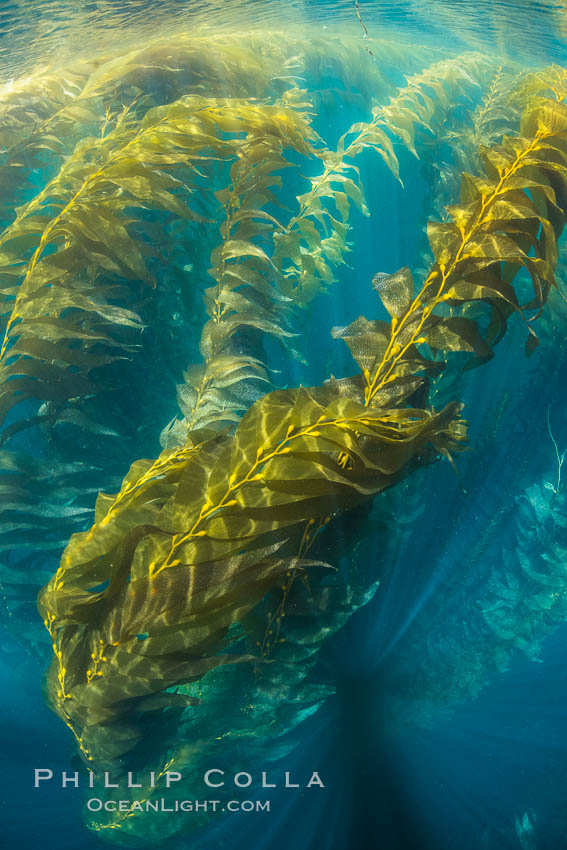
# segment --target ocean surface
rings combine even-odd
[[[8,0],[0,3],[0,671],[2,694],[1,846],[58,850],[104,847],[251,850],[559,850],[567,845],[567,410],[563,394],[567,383],[567,3],[463,0],[322,0],[161,0]]]

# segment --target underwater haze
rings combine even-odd
[[[0,828],[3,847],[71,849],[108,846],[170,850],[559,850],[567,845],[567,406],[567,3],[463,0],[225,0],[7,0],[0,4],[0,674],[3,696]]]

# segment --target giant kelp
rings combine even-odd
[[[235,345],[235,339],[251,329],[283,339],[293,334],[286,328],[285,302],[290,300],[281,294],[277,273],[270,256],[270,244],[273,234],[284,227],[266,207],[281,206],[273,190],[282,184],[281,172],[291,165],[284,153],[291,151],[308,156],[313,155],[315,136],[303,111],[311,105],[301,101],[301,91],[291,90],[280,105],[274,106],[274,114],[280,121],[271,126],[261,121],[248,120],[239,125],[233,120],[224,126],[232,131],[246,129],[246,136],[239,145],[231,168],[229,186],[215,193],[224,213],[220,228],[221,242],[212,252],[210,274],[216,284],[205,291],[205,304],[209,320],[202,329],[200,348],[205,364],[185,373],[185,385],[180,388],[179,396],[188,430],[219,423],[234,421],[249,404],[249,398],[239,398],[238,390],[247,389],[251,381],[267,381],[266,368],[258,358],[247,354]]]
[[[332,684],[311,677],[323,643],[374,593],[379,578],[357,563],[357,532],[345,517],[425,464],[463,448],[464,430],[457,402],[441,403],[431,378],[488,359],[512,312],[531,325],[554,282],[555,242],[564,221],[564,120],[559,70],[522,77],[517,86],[486,57],[470,53],[426,65],[424,54],[371,40],[366,45],[332,37],[298,38],[286,33],[207,33],[148,39],[144,46],[59,69],[43,69],[0,90],[6,129],[0,160],[0,178],[7,191],[0,256],[4,343],[0,368],[4,425],[2,545],[9,617],[29,608],[30,588],[46,580],[64,539],[83,526],[95,490],[118,493],[98,496],[93,528],[73,536],[40,602],[55,656],[47,681],[49,700],[74,733],[83,756],[96,771],[125,757],[160,772],[173,761],[193,778],[212,753],[234,759],[269,740],[275,753],[285,751],[280,732],[294,728],[332,692]],[[296,334],[316,295],[330,289],[349,256],[354,207],[379,222],[383,212],[366,203],[363,187],[370,168],[387,170],[402,183],[408,160],[401,147],[428,161],[447,128],[461,137],[472,114],[474,128],[463,149],[476,176],[463,178],[461,202],[429,230],[436,263],[416,286],[408,270],[375,278],[383,319],[358,321],[333,333],[347,342],[361,370],[357,376],[314,387],[260,395],[277,383],[263,342],[271,335],[293,355],[306,354]],[[126,815],[92,823],[106,832],[140,839],[179,828]],[[129,459],[152,454],[159,429],[175,413],[174,385],[189,362],[177,395],[183,418],[165,430],[160,458],[136,462],[118,486]],[[529,102],[519,138],[514,123],[498,117],[507,100],[508,118]],[[459,180],[465,156],[453,164],[451,180]],[[28,439],[46,458],[28,458]],[[351,552],[349,568],[334,561]],[[12,556],[23,542],[30,554]]]
[[[116,500],[102,499],[97,509],[99,520],[92,530],[74,537],[55,577],[43,594],[40,602],[58,659],[50,687],[62,713],[75,730],[87,758],[97,758],[101,744],[92,745],[92,736],[105,735],[105,760],[134,745],[131,729],[125,741],[115,728],[109,737],[109,722],[125,695],[141,697],[183,680],[196,678],[212,665],[236,659],[218,657],[228,628],[257,603],[277,577],[293,566],[293,551],[297,550],[305,521],[335,512],[389,486],[429,442],[446,452],[462,439],[454,405],[438,415],[425,410],[381,412],[326,388],[322,390],[277,391],[256,403],[242,420],[233,439],[216,435],[185,449],[181,464],[177,452],[143,474],[160,496],[139,503],[147,488],[141,479],[128,480]],[[171,478],[168,467],[181,477],[168,500],[162,482]],[[328,451],[349,456],[349,464],[340,464],[328,457]],[[88,670],[74,668],[71,657],[88,659]],[[108,583],[103,591],[89,590]]]
[[[28,510],[41,491],[45,516],[78,528],[94,482],[108,490],[115,486],[120,435],[132,441],[132,458],[141,452],[147,435],[159,426],[151,412],[167,403],[167,374],[198,355],[196,340],[186,329],[202,322],[197,299],[206,251],[196,252],[195,245],[215,247],[208,224],[224,210],[213,189],[227,187],[230,166],[255,138],[259,151],[262,132],[280,152],[309,147],[306,113],[295,95],[298,76],[308,67],[313,82],[332,68],[347,88],[366,80],[365,104],[391,86],[375,67],[345,61],[345,45],[333,38],[317,45],[280,33],[200,37],[196,34],[147,40],[144,48],[74,62],[64,67],[42,67],[3,86],[0,93],[3,128],[0,171],[6,205],[2,238],[2,405],[8,420],[0,438],[17,452],[5,456],[7,474],[3,476],[2,527],[6,540],[3,579],[18,594],[45,566],[45,544],[57,536],[44,534],[46,520]],[[70,463],[80,454],[92,460],[83,464],[83,484],[48,488],[37,465],[25,463],[17,449],[26,445],[24,431],[29,431],[53,468]],[[14,553],[20,542],[30,549],[35,539],[40,562],[33,566]],[[194,109],[219,118],[199,128],[188,119]],[[135,412],[118,388],[132,385],[130,400],[141,397]],[[261,115],[280,115],[280,123],[262,124]],[[388,56],[389,45],[375,45],[375,55]],[[285,329],[284,310],[270,326]],[[329,116],[333,101],[320,89]],[[189,149],[198,160],[198,167],[189,167]],[[254,395],[249,384],[245,388],[246,405]],[[143,383],[149,388],[146,403],[142,406]],[[10,472],[24,462],[25,475]],[[168,136],[158,139],[157,124]],[[411,55],[407,68],[420,61]],[[230,297],[225,274],[223,290]]]
[[[81,86],[62,76],[57,89],[50,75],[40,77],[47,93],[56,88],[46,118],[40,108],[37,128],[31,131],[50,155],[46,163],[56,162],[77,134],[54,131],[80,118],[101,133],[82,140],[42,191],[22,207],[1,236],[5,327],[1,353],[3,376],[2,413],[28,397],[59,403],[83,398],[98,390],[89,373],[113,362],[127,344],[122,328],[143,326],[136,309],[142,296],[136,286],[117,286],[116,278],[153,282],[155,276],[146,268],[149,223],[120,217],[148,205],[179,216],[198,218],[186,196],[194,190],[197,159],[201,170],[208,161],[239,159],[238,185],[225,189],[241,202],[248,196],[249,210],[233,211],[224,226],[226,242],[233,228],[249,231],[253,221],[258,236],[271,220],[275,247],[273,259],[283,292],[302,304],[333,277],[328,263],[339,265],[346,248],[349,199],[365,209],[355,167],[344,162],[369,146],[376,148],[397,175],[399,165],[383,125],[413,148],[414,124],[429,127],[436,108],[431,91],[446,108],[448,93],[468,82],[485,61],[477,57],[441,62],[409,82],[369,124],[355,125],[339,143],[337,154],[321,151],[326,172],[312,181],[312,190],[299,198],[301,211],[288,222],[279,222],[262,207],[271,201],[271,193],[260,195],[258,159],[246,178],[242,172],[255,163],[251,153],[266,155],[269,135],[276,159],[271,162],[272,171],[286,165],[281,155],[285,147],[306,153],[309,130],[293,125],[305,115],[305,108],[283,77],[280,83],[289,88],[276,103],[259,107],[234,98],[219,106],[214,98],[185,97],[146,112],[159,95],[141,95],[145,77],[162,71],[174,79],[190,77],[192,90],[200,90],[198,68],[208,68],[212,61],[198,40],[154,47],[101,64]],[[242,307],[250,298],[253,277],[262,278],[263,298],[274,296],[263,277],[265,268],[248,268],[245,289],[227,285],[226,252],[240,242],[239,264],[247,257],[249,267],[270,259],[249,232],[213,254],[213,276],[232,304],[221,309],[231,317],[231,333],[247,325]],[[224,46],[222,70],[237,75],[247,63],[248,52]],[[266,92],[277,79],[265,53],[255,73],[258,92]],[[195,390],[199,402],[216,392],[208,375],[194,376],[187,385]],[[20,93],[30,81],[4,93],[7,107],[18,111]],[[238,154],[236,141],[220,138],[220,132],[247,132],[251,135]],[[279,115],[284,119],[268,130],[257,118],[264,109]],[[250,357],[233,384],[259,368]],[[271,332],[285,333],[284,325],[270,317]],[[4,170],[14,173],[10,141]],[[34,142],[27,136],[19,141],[21,156]],[[332,198],[337,210],[333,216],[320,202]],[[269,173],[261,175],[265,191],[268,185]],[[247,196],[246,179],[255,191]],[[223,412],[230,418],[228,397]],[[246,244],[253,254],[241,253]],[[254,304],[256,313],[266,305]],[[211,320],[218,324],[218,309]],[[221,336],[226,337],[226,316]],[[109,331],[118,326],[118,337]]]
[[[3,173],[22,185],[21,170],[42,167],[49,173],[64,162],[41,192],[21,207],[2,235],[5,314],[7,318],[2,354],[26,344],[25,356],[6,364],[4,408],[31,395],[38,399],[57,383],[58,401],[90,394],[97,386],[87,379],[91,368],[100,368],[110,362],[99,350],[107,339],[108,325],[142,326],[136,310],[121,313],[119,309],[141,299],[106,279],[130,277],[154,281],[155,273],[145,271],[142,255],[147,253],[148,236],[132,233],[133,220],[117,221],[119,206],[131,213],[143,206],[185,216],[182,185],[172,182],[171,171],[180,171],[181,183],[194,193],[195,169],[181,168],[182,151],[199,156],[201,169],[210,158],[231,163],[235,146],[223,145],[218,133],[225,130],[232,105],[235,116],[231,132],[262,132],[251,107],[247,121],[237,97],[242,91],[264,97],[264,106],[288,105],[288,145],[293,149],[291,109],[298,110],[300,100],[291,96],[295,77],[281,74],[282,67],[301,66],[318,54],[313,44],[307,56],[293,53],[298,44],[278,35],[276,51],[251,35],[246,41],[223,38],[204,41],[198,37],[150,44],[118,58],[74,65],[58,74],[45,70],[3,88],[0,99],[13,132],[5,141]],[[211,106],[211,116],[217,109],[213,74],[234,99],[225,102],[224,117],[216,127],[216,142],[190,124],[191,139],[182,143],[181,117],[191,111],[188,94],[176,102],[175,93],[180,88],[195,94],[193,105]],[[177,102],[175,147],[178,155],[167,160],[154,149],[154,130],[148,108],[165,101],[157,120],[164,131],[165,112]],[[32,322],[38,321],[37,333],[45,334],[46,316],[36,316],[31,302],[56,280],[57,288],[50,295],[51,309],[43,355],[37,339],[12,339],[22,334],[22,320],[31,335]],[[330,281],[324,258],[327,254],[335,260],[346,246],[345,226],[339,239],[339,220],[333,219],[334,233],[327,234],[317,267],[318,277]],[[280,237],[278,263],[287,256],[296,264],[306,242],[289,249],[291,231],[282,221],[273,236]],[[86,337],[83,322],[85,313],[96,314],[103,326]],[[350,178],[339,176],[340,188],[356,199],[361,193]],[[119,256],[113,255],[105,237],[112,231],[121,234]],[[317,195],[336,195],[345,221],[345,192],[323,192],[318,184]],[[272,141],[286,147],[284,123],[272,135]],[[53,321],[63,309],[66,313],[66,328],[56,330]],[[303,210],[295,223],[304,238],[308,224]],[[154,227],[150,238],[163,246],[166,230],[157,235]],[[83,352],[70,355],[69,350],[80,339]],[[55,370],[56,353],[69,368]],[[55,258],[50,255],[63,240],[66,248]],[[309,248],[318,229],[311,227],[306,241]],[[87,355],[90,347],[97,349],[98,359]],[[208,80],[207,96],[202,95],[205,75]],[[138,219],[136,229],[150,227]],[[82,133],[85,138],[70,152]],[[100,212],[92,218],[95,202]],[[62,352],[63,332],[68,333]],[[37,103],[29,101],[33,90]],[[286,280],[290,271],[280,270]]]
[[[445,220],[447,214],[445,208],[457,194],[461,175],[464,171],[476,173],[482,166],[481,149],[500,143],[504,135],[518,133],[522,109],[527,98],[515,96],[523,78],[519,69],[510,64],[496,66],[484,89],[481,102],[468,104],[465,116],[457,110],[447,116],[447,123],[431,142],[430,148],[426,154],[432,189],[431,198],[434,216]]]
[[[427,378],[438,373],[455,353],[468,352],[475,364],[489,357],[512,312],[520,315],[528,326],[541,309],[554,282],[556,242],[564,221],[566,175],[567,115],[564,105],[546,98],[531,103],[524,112],[522,133],[485,152],[486,174],[482,177],[463,176],[461,202],[450,209],[452,222],[430,225],[429,234],[436,261],[417,292],[409,271],[374,278],[374,286],[390,316],[390,321],[360,319],[334,332],[335,337],[345,339],[361,370],[359,375],[313,388],[272,392],[255,402],[233,433],[192,431],[183,447],[163,452],[158,460],[136,462],[116,497],[100,496],[92,529],[72,537],[56,574],[41,594],[40,606],[56,655],[48,679],[49,699],[75,735],[85,758],[96,766],[112,764],[121,754],[134,750],[143,732],[144,703],[160,693],[164,707],[179,701],[170,689],[184,682],[198,682],[214,668],[254,662],[262,671],[265,619],[252,613],[267,593],[280,586],[285,600],[290,584],[281,579],[317,569],[316,559],[306,559],[313,530],[399,481],[418,466],[459,450],[465,437],[458,402],[435,413],[427,402]],[[486,319],[470,312],[475,303],[486,307]]]
[[[562,556],[563,506],[562,457],[551,429],[549,406],[546,419],[543,407],[540,419],[544,437],[537,448],[545,463],[552,456],[555,468],[526,486],[526,469],[518,466],[512,478],[521,495],[505,502],[495,516],[478,531],[475,543],[463,552],[464,569],[445,577],[426,613],[411,628],[387,666],[385,677],[391,695],[387,709],[392,724],[432,724],[456,705],[477,695],[488,683],[492,674],[506,671],[520,652],[538,660],[543,642],[564,620],[565,593]],[[513,399],[519,415],[525,405],[535,406],[536,386],[538,403],[550,402],[551,378],[558,378],[564,360],[561,352],[565,317],[564,294],[555,292],[551,307],[538,323],[538,334],[546,345],[525,396]],[[522,78],[513,96],[528,88],[544,111],[537,119],[527,109],[522,127],[532,126],[541,140],[560,128],[563,114],[541,98],[542,94],[562,100],[565,96],[565,72],[556,66]],[[536,201],[538,187],[549,197],[548,181],[541,181],[541,173],[531,170],[536,163],[528,149],[524,173],[528,176],[530,196]],[[554,146],[560,156],[552,154],[551,185],[560,189],[552,174],[564,171],[565,145]],[[409,673],[418,648],[421,660],[417,678]],[[556,277],[564,281],[564,247],[560,253]],[[445,625],[441,632],[433,628],[441,618]],[[517,161],[523,152],[516,146],[513,160]],[[517,421],[516,430],[523,432],[525,425]],[[506,432],[506,440],[514,439],[513,433]],[[488,473],[481,468],[481,477]]]
[[[97,133],[110,113],[116,112],[142,95],[147,107],[164,105],[189,94],[205,97],[278,98],[292,85],[307,74],[315,87],[311,96],[323,99],[328,107],[330,98],[340,96],[343,103],[349,91],[355,90],[366,107],[387,93],[392,84],[381,74],[377,63],[363,62],[362,51],[353,41],[330,37],[322,41],[301,39],[279,32],[252,33],[182,34],[170,38],[155,37],[145,40],[144,45],[117,52],[99,53],[91,59],[80,59],[58,67],[42,65],[0,87],[0,180],[3,187],[4,219],[9,220],[24,191],[29,192],[36,170],[53,173],[81,138]],[[331,73],[342,81],[342,90],[333,94],[324,88],[323,77]],[[375,53],[385,62],[395,49],[387,44],[374,44]],[[395,53],[398,66],[410,69],[416,62],[416,55],[400,56],[399,51]]]
[[[187,97],[166,106],[147,110],[140,121],[137,102],[104,121],[101,136],[84,139],[67,159],[58,173],[33,200],[19,209],[17,217],[2,233],[4,298],[4,335],[0,357],[2,415],[6,417],[17,404],[24,407],[23,418],[13,416],[2,436],[2,442],[18,437],[24,429],[72,425],[86,432],[115,435],[112,425],[92,418],[94,396],[112,397],[124,360],[136,357],[145,322],[140,314],[155,297],[143,293],[155,291],[155,275],[160,259],[150,248],[148,230],[164,252],[172,217],[199,225],[211,204],[198,184],[208,178],[205,171],[233,161],[242,147],[250,159],[255,136],[260,154],[266,151],[260,140],[271,138],[275,147],[291,146],[308,152],[309,128],[299,111],[283,104],[255,105],[247,101]],[[5,520],[13,522],[21,498],[14,490]],[[136,217],[136,211],[150,207],[155,211],[152,223]],[[71,516],[71,505],[60,506],[58,514]],[[245,129],[250,137],[245,147],[238,136]],[[258,315],[248,319],[257,325],[262,320]]]
[[[346,260],[351,205],[369,216],[359,171],[353,160],[367,149],[377,152],[396,178],[400,179],[399,164],[390,136],[397,137],[416,155],[416,132],[433,133],[442,122],[450,102],[478,86],[488,63],[481,55],[473,54],[438,62],[405,82],[384,107],[374,107],[372,121],[353,124],[339,139],[336,150],[298,147],[297,138],[287,137],[288,146],[305,154],[316,152],[325,167],[322,173],[310,179],[311,189],[297,197],[299,211],[291,217],[283,215],[272,187],[282,185],[278,172],[289,165],[283,157],[281,137],[262,136],[260,143],[251,133],[238,154],[227,188],[216,193],[224,208],[220,245],[212,251],[210,274],[217,284],[204,294],[209,321],[204,327],[200,348],[205,360],[203,365],[190,367],[178,392],[184,422],[171,422],[161,438],[165,446],[181,440],[187,428],[207,426],[214,422],[235,422],[253,397],[250,383],[267,379],[267,369],[257,355],[243,351],[242,329],[252,328],[283,338],[289,335],[289,307],[306,307],[320,291],[324,291],[334,282],[336,270]],[[311,104],[305,101],[305,93],[291,88],[284,100],[307,117]],[[276,203],[278,219],[269,210]],[[306,134],[311,143],[314,137]]]

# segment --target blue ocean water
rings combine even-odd
[[[551,850],[565,846],[567,781],[565,625],[565,498],[567,422],[562,392],[567,375],[564,354],[565,236],[558,235],[557,288],[533,325],[541,342],[529,359],[524,352],[526,322],[513,314],[491,360],[465,372],[457,355],[431,390],[433,399],[462,401],[469,426],[469,451],[418,468],[372,499],[337,515],[321,535],[311,557],[334,565],[342,576],[354,565],[365,583],[365,605],[349,601],[348,617],[318,645],[309,683],[329,689],[324,699],[297,696],[297,715],[275,713],[230,749],[231,713],[249,685],[244,672],[235,676],[228,701],[217,700],[203,721],[206,736],[226,723],[227,766],[255,775],[249,799],[266,796],[256,785],[264,769],[281,783],[285,771],[302,786],[315,770],[326,787],[270,790],[271,811],[226,813],[195,825],[173,813],[162,830],[98,829],[84,809],[86,767],[73,733],[46,703],[52,643],[35,605],[38,592],[56,570],[70,535],[91,528],[97,492],[116,493],[132,462],[160,454],[162,428],[185,415],[176,391],[188,366],[207,357],[199,338],[208,314],[202,305],[210,258],[222,221],[210,198],[229,179],[219,164],[197,185],[204,222],[180,226],[147,201],[127,224],[138,237],[155,284],[123,301],[122,289],[140,284],[134,273],[106,266],[96,303],[136,309],[142,320],[118,328],[117,360],[88,368],[93,386],[61,395],[51,371],[34,376],[43,386],[7,410],[2,427],[2,605],[5,612],[0,663],[4,700],[0,818],[6,847],[98,848],[107,840],[127,846],[261,848],[425,850],[515,848]],[[274,86],[269,53],[282,49],[290,74],[313,100],[311,125],[332,152],[346,129],[363,121],[433,64],[480,52],[491,65],[470,80],[443,96],[422,79],[437,124],[416,129],[416,157],[390,126],[402,183],[372,148],[356,157],[369,214],[351,205],[347,243],[332,284],[292,317],[294,358],[278,340],[245,331],[232,358],[248,349],[269,365],[272,387],[318,386],[356,371],[347,348],[330,330],[366,318],[389,318],[370,281],[408,266],[421,281],[433,261],[424,228],[458,197],[462,166],[459,147],[501,69],[515,79],[566,63],[567,9],[560,3],[405,2],[237,3],[217,6],[200,3],[24,3],[2,6],[1,161],[5,234],[70,160],[82,139],[101,137],[94,117],[77,112],[67,124],[44,125],[69,106],[53,78],[72,94],[78,58],[90,64],[85,79],[95,79],[98,67],[118,67],[119,90],[95,92],[90,103],[101,122],[107,105],[115,121],[127,96],[161,106],[196,91],[199,98],[237,98],[254,104],[277,99],[288,84]],[[136,771],[159,750],[189,749],[183,773],[188,775],[203,753],[190,750],[201,720],[169,714],[147,722],[146,737],[131,764]],[[55,212],[47,203],[32,242],[13,242],[2,260],[3,331],[9,341],[16,248],[27,270]],[[274,217],[286,215],[321,165],[292,150],[277,200],[263,206]],[[235,34],[253,56],[267,57],[268,89],[229,64]],[[504,134],[520,135],[512,98],[481,144],[498,146]],[[291,702],[282,673],[258,698],[258,706]],[[123,81],[120,60],[151,44],[166,45],[165,53],[143,58]],[[180,39],[202,38],[188,67],[166,46]],[[61,787],[61,773],[79,771],[83,788]],[[43,254],[46,260],[73,242],[71,231]],[[53,779],[34,788],[35,769],[53,770]],[[207,767],[218,768],[224,751],[214,745]],[[10,397],[17,368],[1,376]],[[110,757],[101,759],[96,771],[117,770]],[[210,792],[193,784],[186,794],[201,799]],[[78,336],[69,350],[84,353],[88,346]],[[41,360],[55,366],[62,361],[54,351]],[[89,234],[90,257],[102,250]],[[40,356],[29,347],[9,356]],[[133,698],[126,685],[114,702]]]

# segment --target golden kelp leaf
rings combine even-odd
[[[411,302],[414,292],[414,287],[413,278],[410,270],[406,266],[397,272],[391,275],[380,273],[375,275],[372,282],[373,288],[377,291],[390,315],[398,318],[406,312]]]
[[[492,351],[483,338],[475,321],[458,316],[445,318],[437,316],[432,316],[423,327],[423,335],[431,348],[443,351],[466,351],[473,352],[479,357],[489,359],[492,355]]]
[[[552,101],[547,98],[535,98],[523,113],[521,131],[528,138],[539,134],[543,138],[550,136],[564,137],[567,126],[567,108],[564,103]]]
[[[361,316],[347,327],[334,327],[331,332],[334,339],[344,339],[352,355],[362,371],[366,370],[370,371],[376,362],[386,350],[390,339],[390,326],[385,322],[376,320],[370,321]]]
[[[514,289],[502,281],[497,281],[497,287],[486,286],[472,282],[462,281],[458,281],[449,288],[445,296],[447,302],[457,304],[460,302],[478,301],[503,300],[509,303],[514,309],[518,309],[518,304]]]
[[[246,242],[241,240],[230,240],[223,245],[221,250],[222,258],[224,261],[241,257],[246,257],[251,256],[256,257],[270,264],[270,260],[264,250],[250,242]]]
[[[446,266],[459,248],[460,236],[458,228],[455,224],[435,222],[430,221],[427,225],[427,236],[435,259],[439,266]]]

